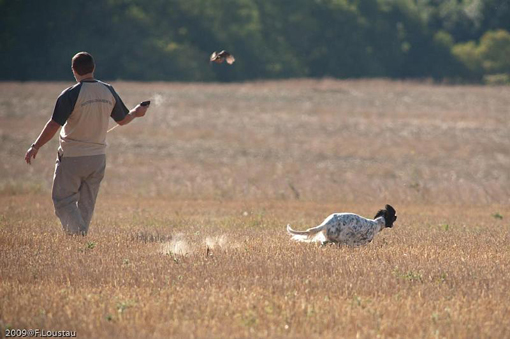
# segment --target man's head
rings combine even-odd
[[[72,69],[76,78],[77,76],[81,77],[85,75],[93,73],[95,68],[94,60],[91,54],[87,52],[78,52],[72,59]]]

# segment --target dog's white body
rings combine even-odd
[[[287,230],[294,240],[308,242],[319,241],[324,244],[330,242],[345,244],[352,246],[359,246],[371,242],[376,234],[386,227],[385,219],[383,216],[372,219],[368,219],[352,213],[334,213],[329,216],[318,226],[309,229],[305,231],[295,231],[287,224]]]

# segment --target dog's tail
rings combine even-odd
[[[292,235],[292,239],[297,241],[304,242],[324,241],[325,237],[322,231],[325,229],[325,225],[321,225],[311,228],[310,228],[305,231],[297,231],[292,229],[290,225],[291,224],[288,224],[286,229],[289,234]]]

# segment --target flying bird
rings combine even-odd
[[[210,62],[214,62],[219,64],[226,60],[227,63],[231,65],[232,64],[235,62],[235,59],[233,55],[228,52],[223,50],[224,51],[222,51],[218,53],[216,51],[212,53],[212,54],[210,57]]]

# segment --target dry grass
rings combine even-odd
[[[104,181],[90,233],[86,238],[66,238],[53,214],[49,193],[56,142],[42,149],[32,168],[24,165],[21,157],[50,114],[55,98],[66,83],[0,83],[0,328],[29,328],[76,330],[79,337],[298,337],[510,337],[510,283],[510,157],[509,88],[433,86],[411,82],[304,80],[223,85],[117,83],[116,88],[129,105],[150,97],[154,103],[148,118],[111,132],[107,176]],[[314,225],[333,211],[350,211],[371,217],[385,203],[392,203],[400,215],[395,227],[380,234],[371,245],[362,248],[324,247],[290,242],[283,228],[289,222],[298,229]]]

